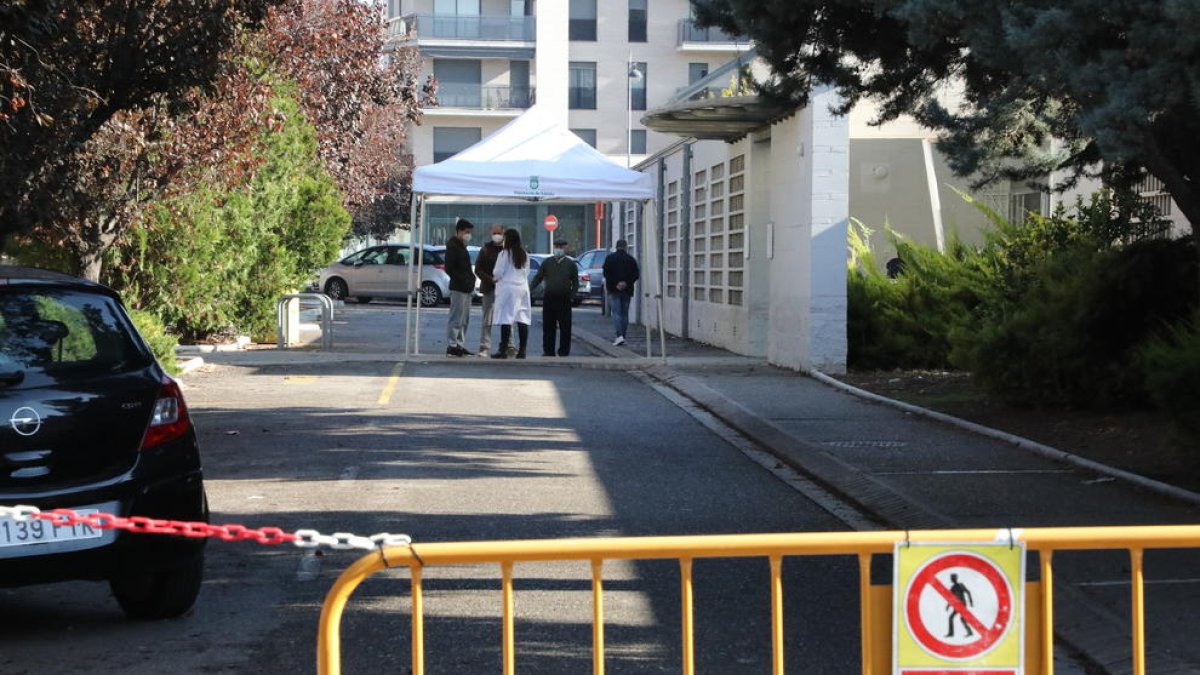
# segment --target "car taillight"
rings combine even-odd
[[[584,274],[581,275],[580,279],[585,282],[590,282],[591,279],[590,274]]]
[[[444,271],[445,269],[445,265],[443,264],[435,264],[432,266],[436,269]]]
[[[184,436],[191,426],[185,402],[178,384],[171,378],[164,375],[161,389],[154,403],[152,417],[141,446],[143,451]]]

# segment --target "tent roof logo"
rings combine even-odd
[[[539,177],[535,175],[531,175],[529,181],[529,188],[532,190],[537,190],[539,187]]]

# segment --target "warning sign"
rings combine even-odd
[[[1020,675],[1023,671],[1023,589],[1025,553],[1023,544],[898,544],[895,553],[894,673],[898,675],[934,675],[970,672],[975,675]]]

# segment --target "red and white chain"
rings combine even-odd
[[[288,532],[276,527],[248,528],[239,524],[215,525],[207,523],[156,519],[140,516],[122,517],[104,513],[81,514],[70,509],[55,509],[47,512],[32,506],[0,506],[0,518],[9,518],[17,522],[46,521],[55,526],[85,525],[99,530],[122,530],[139,533],[173,535],[195,538],[210,537],[232,542],[252,540],[258,543],[270,545],[290,543],[299,548],[316,548],[325,546],[335,550],[372,550],[387,546],[406,546],[412,544],[409,535],[384,533],[365,536],[344,532],[337,532],[327,535],[312,529],[304,529]]]

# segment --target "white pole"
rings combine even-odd
[[[642,201],[641,228],[641,240],[640,249],[643,253],[645,262],[643,280],[643,294],[645,301],[641,306],[641,319],[645,327],[646,335],[646,358],[652,358],[652,335],[648,320],[649,310],[649,305],[653,300],[650,290],[649,280],[652,276],[651,271],[654,267],[653,252],[651,241],[648,208],[649,201]]]
[[[404,353],[406,358],[410,355],[411,346],[413,303],[413,279],[415,266],[413,262],[413,239],[412,235],[417,222],[416,216],[418,209],[418,194],[414,192],[411,199],[410,214],[410,245],[409,268],[407,272],[408,279],[406,299],[404,346]]]
[[[929,138],[923,138],[922,145],[927,183],[930,198],[931,210],[935,233],[937,248],[939,252],[945,253],[945,239],[939,193],[932,149],[933,139]]]
[[[427,214],[427,205],[421,209],[420,219],[419,238],[420,242],[417,251],[417,274],[418,284],[417,291],[419,294],[423,267],[423,252],[426,239],[426,230],[428,221]],[[419,355],[420,353],[420,326],[421,302],[416,303],[413,353]]]
[[[657,246],[657,229],[660,225],[657,221],[657,206],[655,200],[649,200],[646,205],[650,210],[650,222],[651,240],[654,244],[654,254],[653,258],[655,270],[655,296],[659,330],[660,354],[665,366],[667,356],[666,352],[663,290],[663,271]]]

